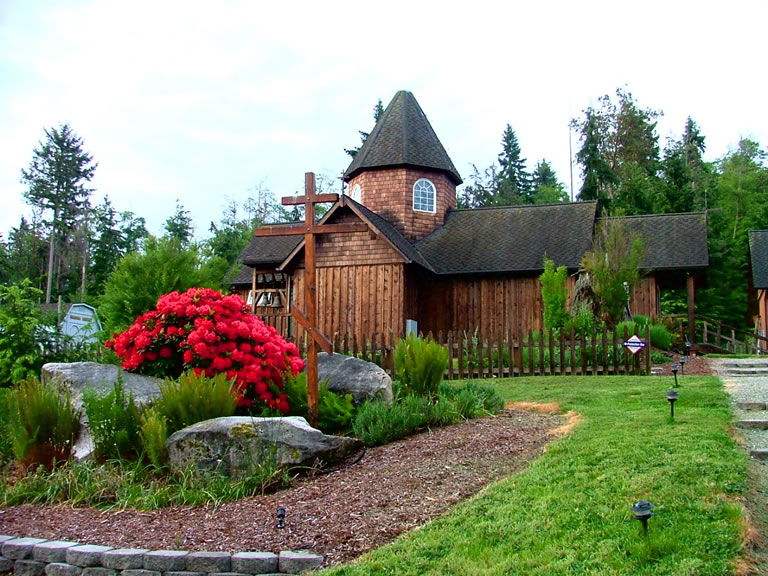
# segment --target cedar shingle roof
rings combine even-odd
[[[624,217],[625,225],[629,233],[635,232],[645,241],[645,255],[643,265],[644,269],[664,270],[702,268],[709,266],[706,212],[650,215]],[[599,218],[597,224],[611,220],[616,218]]]
[[[543,269],[544,253],[557,264],[573,269],[579,267],[583,254],[590,249],[597,204],[592,202],[515,206],[452,211],[448,214],[445,225],[415,245],[438,274],[448,274],[538,271]]]
[[[280,264],[303,239],[303,236],[276,236],[272,237],[252,237],[245,249],[241,253],[238,259],[248,266],[256,268],[262,266],[268,266]],[[295,224],[297,223],[288,223],[287,225]]]
[[[768,230],[751,230],[748,232],[750,253],[752,268],[753,284],[756,289],[764,289],[768,288]]]
[[[363,170],[399,166],[411,166],[435,169],[447,173],[456,185],[461,184],[461,178],[412,93],[407,91],[399,91],[384,111],[381,117],[346,171],[344,176],[347,181]]]

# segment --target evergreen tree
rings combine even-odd
[[[586,110],[584,120],[572,123],[581,133],[582,146],[576,156],[582,167],[584,182],[579,198],[600,201],[601,208],[610,213],[618,211],[628,215],[645,213],[651,210],[658,185],[659,152],[656,124],[661,112],[650,109],[640,109],[628,91],[617,89],[615,100],[607,95],[600,98],[598,108],[591,107]]]
[[[354,158],[365,142],[370,134],[370,132],[358,131],[361,139],[360,145],[354,148],[348,149],[344,149],[345,153]],[[381,98],[380,100],[379,98],[373,110],[374,125],[378,122],[383,114],[384,109]]]
[[[18,226],[10,231],[6,245],[8,257],[7,266],[7,283],[12,284],[19,284],[23,279],[28,279],[33,287],[42,290],[45,285],[45,271],[46,267],[47,243],[44,237],[42,226],[37,218],[30,223],[26,218],[22,217]]]
[[[192,220],[189,215],[189,211],[185,210],[177,198],[175,213],[165,221],[164,227],[167,237],[178,242],[181,247],[185,248],[189,246],[193,237],[193,231]]]
[[[546,159],[542,159],[536,166],[531,178],[532,188],[531,200],[534,204],[555,203],[568,201],[569,197],[564,185],[558,181],[556,174],[551,165]]]
[[[85,184],[92,179],[97,165],[92,163],[93,157],[83,150],[83,141],[72,130],[67,123],[57,128],[45,130],[46,140],[35,149],[28,170],[22,170],[22,182],[29,187],[24,194],[25,199],[45,216],[44,223],[48,227],[49,241],[45,302],[51,302],[54,273],[59,280],[69,264],[58,254],[64,246],[71,246],[77,229],[82,229],[82,221],[88,211],[88,200],[92,191]],[[80,250],[88,249],[81,246]]]
[[[526,159],[522,158],[521,149],[516,134],[508,123],[502,137],[502,150],[498,157],[499,168],[496,174],[496,191],[494,201],[495,205],[510,205],[532,203],[530,175],[526,172]]]
[[[600,146],[601,142],[596,117],[593,111],[588,109],[586,113],[586,121],[580,126],[582,134],[582,145],[577,154],[577,160],[582,168],[583,183],[579,195],[579,199],[585,201],[597,200],[601,211],[611,212],[612,195],[609,190],[618,180],[602,152]]]

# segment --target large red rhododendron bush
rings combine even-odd
[[[283,339],[275,329],[264,324],[237,295],[225,296],[215,290],[204,288],[192,288],[184,293],[172,292],[161,297],[156,308],[138,317],[132,326],[106,343],[123,361],[122,366],[126,370],[159,377],[177,377],[187,370],[208,376],[225,373],[230,380],[234,380],[239,407],[248,408],[264,405],[287,414],[290,406],[283,391],[283,377],[289,372],[296,376],[303,368],[304,364],[295,345]]]

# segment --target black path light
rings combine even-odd
[[[278,507],[277,512],[277,518],[278,522],[277,526],[280,530],[284,528],[284,522],[286,514],[286,511],[284,507]]]
[[[674,364],[670,367],[673,373],[675,381],[674,387],[677,388],[678,386],[678,372],[680,367],[678,364]]]
[[[688,357],[687,355],[682,355],[679,360],[681,369],[681,374],[684,374],[684,369],[685,365],[686,361],[687,363]]]
[[[666,394],[667,401],[670,403],[670,408],[671,412],[670,415],[673,420],[674,418],[674,404],[678,398],[678,392],[675,390],[669,390]]]
[[[643,535],[647,537],[648,529],[648,521],[653,515],[652,511],[654,507],[649,501],[636,501],[632,507],[632,511],[636,520],[640,521],[642,523]]]

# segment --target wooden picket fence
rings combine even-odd
[[[571,335],[549,333],[531,334],[522,340],[506,337],[486,338],[477,333],[428,333],[426,337],[434,340],[447,349],[449,354],[449,363],[445,379],[503,378],[507,377],[557,375],[647,375],[651,372],[650,330],[645,326],[645,334],[638,335],[647,345],[635,355],[622,345],[632,336],[625,328],[622,335],[616,329],[609,333],[593,331],[590,335]],[[391,335],[388,340],[381,335],[372,335],[364,339],[359,339],[355,336],[335,334],[331,340],[334,352],[357,357],[375,363],[386,370],[390,375],[394,375],[394,347],[386,344],[398,340]],[[306,356],[306,340],[302,339],[297,345],[302,356]]]

